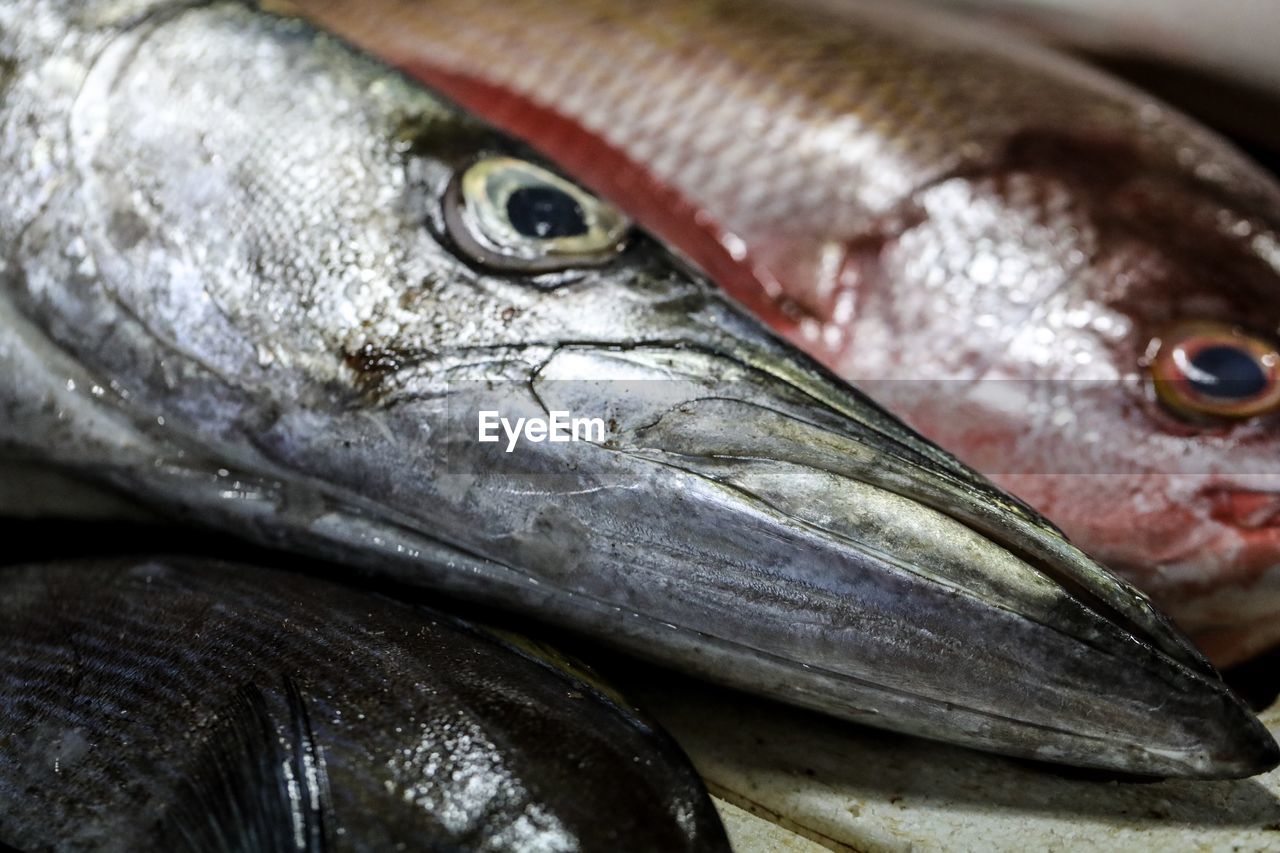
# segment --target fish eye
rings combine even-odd
[[[444,197],[444,219],[451,237],[466,254],[479,263],[502,270],[541,272],[605,263],[623,249],[631,223],[620,211],[552,172],[527,161],[510,157],[489,157],[475,162],[455,177]]]
[[[1215,323],[1191,323],[1177,326],[1153,341],[1154,356],[1149,364],[1157,398],[1175,414],[1191,418],[1247,419],[1280,410],[1280,355],[1276,343],[1229,326]]]

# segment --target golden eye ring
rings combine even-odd
[[[481,159],[462,171],[451,184],[444,199],[444,218],[451,237],[466,254],[479,263],[502,271],[545,272],[607,263],[624,248],[631,223],[618,209],[541,166],[514,157],[496,156]]]
[[[1150,371],[1157,397],[1166,408],[1185,418],[1243,420],[1270,414],[1280,408],[1280,353],[1275,342],[1226,324],[1211,322],[1190,322],[1171,327],[1153,343],[1154,356],[1150,362]]]

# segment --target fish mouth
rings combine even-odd
[[[817,365],[765,347],[721,350],[563,346],[539,368],[532,385],[547,409],[579,410],[609,398],[612,432],[602,447],[648,498],[669,501],[679,512],[646,515],[644,531],[614,544],[614,556],[652,566],[655,560],[681,560],[658,571],[667,579],[691,574],[720,595],[669,607],[663,621],[703,632],[777,668],[778,682],[765,691],[788,701],[880,726],[1019,756],[1154,776],[1233,778],[1255,775],[1280,764],[1280,747],[1248,708],[1228,689],[1202,654],[1142,595],[1080,552],[1043,518],[923,441]],[[721,667],[700,674],[761,692],[760,685]],[[613,519],[646,511],[624,500],[608,508]],[[611,495],[636,493],[619,485]],[[595,529],[608,542],[613,531]]]
[[[1228,525],[1246,535],[1271,536],[1280,536],[1280,491],[1239,488],[1227,488],[1217,487],[1201,491],[1201,499],[1208,501],[1212,518]],[[1280,540],[1277,544],[1277,555],[1280,559]]]

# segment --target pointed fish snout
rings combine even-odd
[[[787,701],[879,726],[1020,756],[1146,775],[1221,778],[1254,775],[1280,762],[1275,740],[1187,640],[1140,595],[1066,542],[1056,530],[954,463],[935,464],[880,428],[869,403],[815,373],[794,383],[713,354],[633,350],[625,351],[564,350],[541,371],[537,393],[549,405],[582,405],[591,383],[557,384],[557,376],[626,376],[632,390],[601,390],[601,398],[628,401],[610,412],[616,427],[607,452],[625,456],[632,476],[665,492],[680,512],[645,519],[651,541],[678,541],[702,582],[719,588],[737,609],[708,612],[689,599],[671,604],[664,619],[728,643],[735,656],[767,662],[778,678],[766,691]],[[735,677],[740,668],[718,666],[701,674],[761,692],[761,682]],[[820,382],[834,407],[810,394],[806,381]]]

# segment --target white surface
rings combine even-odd
[[[1251,780],[1228,782],[1120,782],[1091,774],[1063,771],[859,727],[684,680],[649,674],[622,686],[662,722],[690,754],[715,796],[738,853],[781,849],[812,850],[814,841],[830,849],[867,851],[948,850],[1019,851],[1056,850],[1085,851],[1280,851],[1280,770]],[[1280,732],[1280,705],[1263,714],[1272,732]]]

